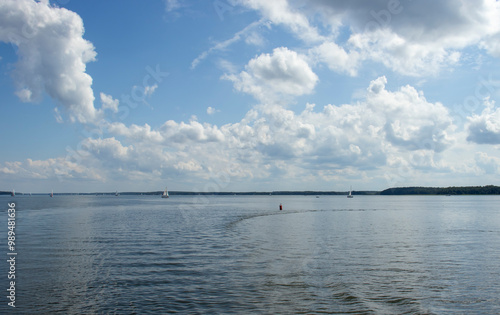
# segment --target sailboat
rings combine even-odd
[[[167,187],[166,187],[161,197],[164,198],[169,198],[168,190]]]
[[[352,186],[351,186],[349,191],[349,195],[348,193],[347,198],[353,198],[352,191]]]
[[[118,190],[117,192],[116,190],[115,196],[119,196]]]
[[[15,191],[16,190],[12,189],[11,194],[12,197],[16,196],[15,195]]]
[[[53,197],[54,196],[53,189],[50,194],[50,197]]]

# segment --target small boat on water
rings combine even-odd
[[[161,197],[164,198],[169,198],[168,190],[167,187],[166,187]]]
[[[119,196],[119,194],[117,190],[115,193],[115,196]]]
[[[351,186],[349,191],[349,195],[348,193],[347,198],[353,198],[352,191],[352,186]]]
[[[12,189],[11,194],[12,197],[16,196],[15,195],[15,191],[16,190]]]
[[[53,189],[50,194],[50,197],[53,197],[54,196]]]

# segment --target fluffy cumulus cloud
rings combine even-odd
[[[217,126],[205,123],[203,124],[193,120],[188,123],[182,122],[178,123],[172,120],[169,120],[162,125],[158,130],[152,130],[148,124],[141,126],[133,125],[129,127],[126,126],[122,123],[113,123],[109,125],[108,130],[112,133],[132,139],[150,142],[152,144],[162,144],[174,146],[178,145],[182,147],[191,143],[216,142],[224,141],[224,136]]]
[[[426,0],[422,1],[388,0],[360,1],[289,0],[272,1],[252,0],[239,0],[239,4],[255,10],[275,25],[284,27],[297,37],[311,46],[310,55],[316,61],[325,63],[334,71],[355,75],[364,61],[375,61],[398,73],[414,76],[420,76],[437,73],[441,69],[458,64],[462,56],[461,50],[470,46],[477,46],[494,56],[499,56],[498,39],[500,35],[500,25],[498,18],[500,11],[500,3],[494,0],[462,1],[447,0],[443,1]],[[348,28],[347,41],[344,35],[338,36]]]
[[[466,140],[480,144],[500,144],[500,108],[496,107],[495,102],[487,99],[485,102],[485,108],[480,115],[474,115],[468,119],[467,127],[469,134]]]
[[[102,105],[102,109],[105,110],[109,110],[113,112],[113,113],[117,113],[118,111],[119,101],[115,99],[112,98],[112,96],[105,94],[101,92],[100,95]]]
[[[274,101],[284,96],[298,96],[311,93],[318,81],[318,76],[314,73],[305,59],[305,57],[285,47],[281,47],[273,50],[273,54],[262,54],[249,61],[244,71],[237,75],[226,75],[224,78],[234,82],[235,89],[253,95],[255,98],[264,102]]]
[[[17,95],[23,102],[35,102],[40,100],[44,92],[57,101],[60,106],[68,112],[71,121],[90,122],[95,121],[99,113],[94,107],[94,95],[91,87],[92,79],[85,71],[87,63],[95,60],[96,53],[92,44],[83,38],[84,30],[82,19],[74,12],[61,8],[49,6],[48,1],[37,2],[30,0],[6,0],[0,2],[0,41],[14,45],[19,59],[16,65],[13,74],[17,87]]]
[[[387,81],[385,77],[381,77],[372,81],[368,89],[367,104],[369,109],[385,118],[384,127],[386,138],[390,143],[410,150],[425,149],[429,149],[439,152],[447,148],[453,142],[452,135],[454,129],[449,111],[440,103],[431,103],[427,102],[423,94],[412,87],[407,85],[401,88],[396,92],[390,92],[385,89],[385,85]]]
[[[449,113],[442,104],[428,102],[422,93],[410,86],[404,86],[395,91],[386,89],[387,79],[381,76],[369,84],[365,99],[353,104],[328,104],[319,109],[313,104],[307,104],[302,111],[296,112],[279,105],[260,105],[249,111],[241,121],[220,126],[196,121],[183,122],[167,121],[156,129],[147,124],[126,126],[122,123],[109,123],[106,127],[109,137],[102,139],[87,139],[83,141],[77,159],[65,159],[78,165],[85,165],[86,169],[105,178],[148,179],[155,183],[160,179],[182,177],[184,182],[208,179],[221,175],[227,179],[234,181],[251,179],[265,182],[275,176],[297,184],[306,180],[316,181],[329,181],[346,177],[366,181],[380,181],[383,172],[404,167],[411,167],[423,173],[436,170],[447,172],[451,167],[439,159],[440,155],[454,145],[453,133],[454,127]],[[0,171],[7,174],[21,170],[16,165],[6,164]],[[494,162],[485,158],[475,159],[485,165]],[[75,176],[73,168],[66,168],[68,176]]]
[[[315,63],[324,63],[333,71],[341,73],[345,73],[351,76],[356,76],[360,65],[361,57],[359,53],[355,51],[349,53],[343,48],[333,42],[324,42],[323,44],[316,46],[309,51],[309,59]]]

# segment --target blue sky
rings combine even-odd
[[[33,192],[145,191],[159,190],[168,185],[170,190],[218,191],[323,190],[376,190],[397,186],[450,186],[498,184],[500,165],[500,6],[498,1],[412,1],[408,0],[344,1],[301,0],[129,1],[100,1],[60,0],[56,1],[10,0],[0,2],[0,86],[1,122],[0,189]]]

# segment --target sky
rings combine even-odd
[[[158,191],[163,189],[211,192],[232,191],[313,190],[327,191],[380,190],[390,187],[500,185],[500,2],[493,0],[363,0],[341,1],[313,0],[165,0],[137,1],[58,0],[54,1],[0,0],[0,191],[34,192]]]

